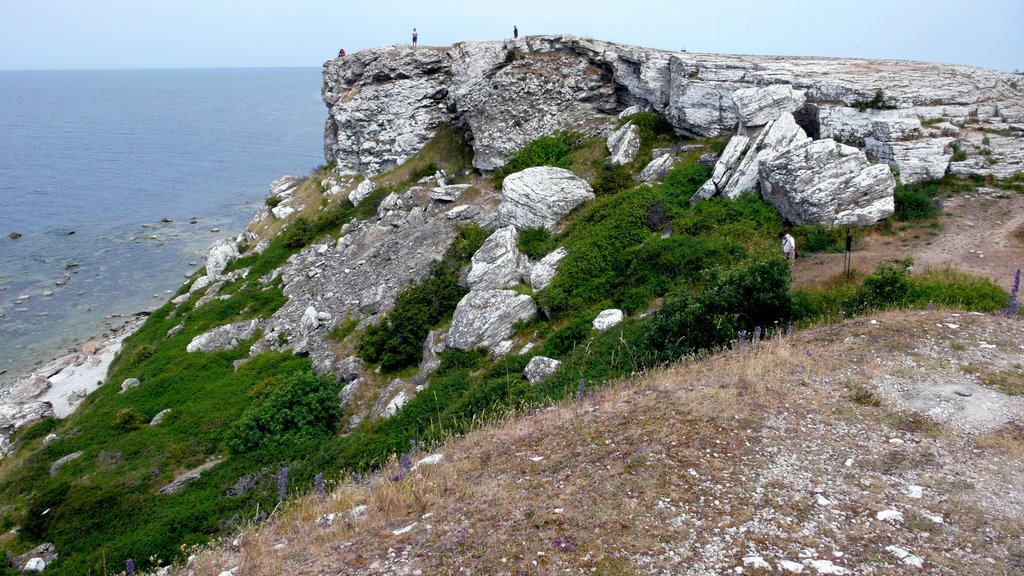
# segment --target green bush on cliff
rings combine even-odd
[[[250,408],[226,434],[225,443],[232,453],[237,454],[268,448],[292,447],[311,442],[332,434],[340,416],[337,395],[340,388],[335,379],[322,378],[309,373],[298,373],[291,376],[271,392],[266,399]]]
[[[571,159],[570,154],[583,140],[583,135],[577,132],[567,131],[561,131],[552,136],[542,136],[530,142],[522,149],[511,155],[507,160],[504,166],[494,171],[495,186],[500,187],[505,177],[511,174],[527,168],[539,166],[552,166],[566,168],[570,165]]]

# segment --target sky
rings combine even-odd
[[[412,27],[418,28],[420,45],[442,46],[465,40],[496,40],[510,37],[515,24],[522,35],[563,33],[660,49],[713,53],[852,57],[913,60],[981,66],[1007,71],[1024,70],[1024,0],[685,0],[603,1],[516,0],[508,3],[483,0],[241,0],[0,0],[0,69],[54,69],[185,68],[319,66],[342,48],[351,53],[364,48],[410,42]]]

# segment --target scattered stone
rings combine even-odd
[[[471,260],[472,266],[466,278],[467,284],[474,290],[502,289],[519,282],[524,272],[529,270],[526,257],[519,251],[517,241],[518,235],[514,226],[506,226],[494,232],[473,255]]]
[[[920,557],[912,554],[904,549],[894,545],[886,546],[886,550],[900,560],[905,564],[919,568],[923,567],[923,559]]]
[[[804,566],[800,563],[788,560],[779,560],[779,566],[783,571],[794,574],[800,574],[803,572]]]
[[[450,185],[446,185],[430,189],[429,194],[429,198],[436,201],[447,202],[452,202],[456,200],[467,190],[472,187],[470,184],[454,184]]]
[[[561,365],[560,361],[548,357],[540,356],[535,356],[529,362],[524,370],[524,375],[531,384],[536,384],[542,382],[556,372]]]
[[[904,517],[902,513],[898,511],[890,509],[879,511],[876,515],[876,520],[885,521],[893,523],[901,523],[904,521]]]
[[[123,393],[127,391],[140,385],[140,380],[137,378],[128,378],[123,381],[121,385],[121,389],[119,393]]]
[[[771,570],[771,565],[760,556],[753,555],[751,556],[746,556],[741,559],[744,567],[755,569]]]
[[[168,484],[158,490],[158,494],[174,494],[179,492],[185,488],[188,483],[200,478],[202,473],[212,468],[221,462],[223,459],[214,459],[190,470],[180,473]]]
[[[208,352],[231,349],[239,345],[239,342],[251,338],[258,327],[258,319],[251,319],[216,328],[193,338],[186,347],[187,353]]]
[[[436,453],[427,456],[417,461],[412,467],[413,470],[421,466],[428,465],[435,465],[443,460],[443,453]]]
[[[624,317],[622,310],[616,309],[606,309],[599,313],[592,323],[593,328],[599,332],[603,332],[617,325],[622,322]]]
[[[536,305],[531,297],[511,290],[483,290],[472,291],[461,299],[456,308],[445,343],[447,347],[468,351],[478,346],[493,347],[510,336],[514,322],[531,318],[536,314]]]
[[[172,409],[168,408],[161,411],[155,415],[152,419],[149,424],[151,426],[155,426],[161,424],[167,415],[171,413]]]
[[[355,207],[376,190],[377,186],[372,180],[366,179],[361,182],[349,195],[348,199]]]
[[[84,452],[78,451],[67,455],[53,462],[49,467],[49,474],[51,478],[56,476],[59,471],[64,465],[81,457]]]
[[[414,527],[418,525],[418,522],[415,522],[405,527],[392,531],[393,535],[398,536],[410,532]]]
[[[838,566],[827,560],[811,560],[809,563],[814,570],[823,575],[831,575],[842,576],[851,573],[848,569]]]
[[[534,291],[539,291],[548,287],[556,274],[559,262],[569,254],[564,247],[560,247],[547,255],[531,267],[529,277],[529,284]]]

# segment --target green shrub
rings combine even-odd
[[[959,141],[953,141],[950,145],[954,152],[951,158],[951,162],[961,162],[967,160],[968,157],[966,151],[963,150],[961,145]]]
[[[894,263],[884,262],[879,264],[873,273],[865,278],[859,291],[860,302],[865,308],[882,309],[892,306],[901,307],[908,303],[912,284],[909,277],[909,268],[912,264],[912,260],[908,260],[901,263]]]
[[[950,269],[942,270],[930,270],[919,276],[912,277],[908,298],[909,302],[916,307],[924,308],[930,304],[939,305],[966,310],[985,312],[998,311],[1007,305],[1008,297],[1004,290],[987,278],[976,277],[962,271]]]
[[[11,438],[12,443],[26,443],[36,439],[45,437],[56,429],[58,423],[56,419],[52,417],[48,417],[42,419],[35,423],[17,430]]]
[[[851,106],[861,111],[865,111],[869,109],[885,110],[886,109],[895,109],[896,106],[885,102],[885,96],[882,89],[877,89],[872,100],[854,100],[851,104]]]
[[[591,334],[593,315],[579,316],[553,333],[545,342],[539,350],[540,355],[557,358],[565,356],[581,343]]]
[[[297,373],[286,379],[282,385],[270,393],[263,402],[250,408],[225,436],[225,443],[232,453],[239,454],[255,450],[299,445],[332,434],[340,416],[337,398],[339,387],[334,379],[319,378],[311,373]]]
[[[742,268],[724,272],[715,270],[708,271],[703,291],[696,295],[686,295],[668,300],[649,323],[644,339],[645,347],[654,352],[659,361],[670,362],[691,353],[723,346],[734,340],[740,330],[753,331],[757,326],[766,331],[778,323],[788,322],[792,313],[792,301],[789,295],[790,271],[788,263],[778,256],[766,259],[750,261]]]
[[[550,231],[542,226],[522,230],[518,237],[518,248],[524,254],[535,260],[541,259],[555,249],[556,243]]]
[[[313,242],[317,235],[317,228],[313,222],[304,216],[299,216],[285,227],[282,233],[283,237],[283,244],[286,248],[295,249],[299,249]]]
[[[791,232],[795,239],[797,247],[800,253],[845,252],[845,245],[847,229],[839,227],[827,227],[820,224],[815,225],[794,227]]]
[[[898,186],[894,193],[895,210],[894,215],[898,221],[906,221],[923,220],[935,217],[940,212],[932,198],[919,188]]]
[[[274,208],[281,204],[283,200],[280,196],[273,195],[275,196],[268,196],[265,200],[265,205],[270,208]]]
[[[456,231],[456,236],[447,250],[445,256],[446,259],[458,264],[463,265],[469,263],[474,253],[479,249],[491,233],[475,224],[465,224],[457,226]]]
[[[337,323],[332,326],[327,335],[327,338],[336,342],[341,342],[355,330],[359,323],[359,319],[352,318],[350,319],[346,319]]]
[[[695,235],[716,235],[730,238],[740,241],[756,240],[755,244],[766,241],[774,242],[782,225],[781,218],[771,205],[752,194],[744,194],[734,201],[718,197],[699,202],[685,211],[675,221],[675,231],[682,234]]]
[[[633,187],[637,185],[629,169],[625,166],[617,166],[606,163],[602,163],[600,168],[593,180],[592,185],[595,195],[600,196],[613,194]]]
[[[438,165],[434,162],[430,162],[412,171],[408,177],[408,181],[414,183],[426,177],[432,176],[438,172]]]
[[[118,411],[113,426],[117,429],[126,432],[144,427],[148,421],[145,416],[133,408],[123,408]]]
[[[524,169],[537,166],[552,166],[566,168],[571,164],[570,154],[583,141],[583,135],[577,132],[561,131],[552,136],[543,136],[532,141],[523,148],[508,158],[505,165],[494,171],[495,185],[500,187],[506,176]]]
[[[712,176],[712,168],[696,163],[694,164],[677,166],[667,173],[660,189],[664,198],[668,201],[678,205],[683,205],[689,202],[690,197]]]
[[[646,145],[649,151],[651,145],[655,143],[660,137],[670,136],[675,136],[674,130],[670,122],[661,115],[653,112],[639,112],[627,116],[623,119],[624,123],[630,121],[637,126],[642,148]]]

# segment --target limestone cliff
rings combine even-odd
[[[474,148],[474,167],[486,171],[501,166],[510,153],[536,137],[569,128],[595,134],[609,132],[621,111],[634,104],[663,114],[680,135],[707,136],[730,134],[740,125],[743,106],[733,99],[738,90],[783,85],[801,93],[802,105],[793,111],[797,122],[811,139],[830,138],[867,149],[869,159],[895,165],[908,181],[943,175],[947,167],[957,174],[981,173],[1005,177],[1023,169],[1020,139],[1005,136],[1024,132],[1024,94],[1015,75],[982,68],[900,61],[799,57],[740,56],[672,52],[565,36],[538,36],[515,40],[459,43],[449,48],[381,47],[325,62],[323,96],[330,113],[325,128],[325,157],[337,161],[340,171],[371,175],[386,171],[416,153],[442,123],[466,127]],[[950,136],[958,133],[967,151],[979,151],[985,156],[951,163]],[[983,145],[976,129],[998,132]]]

